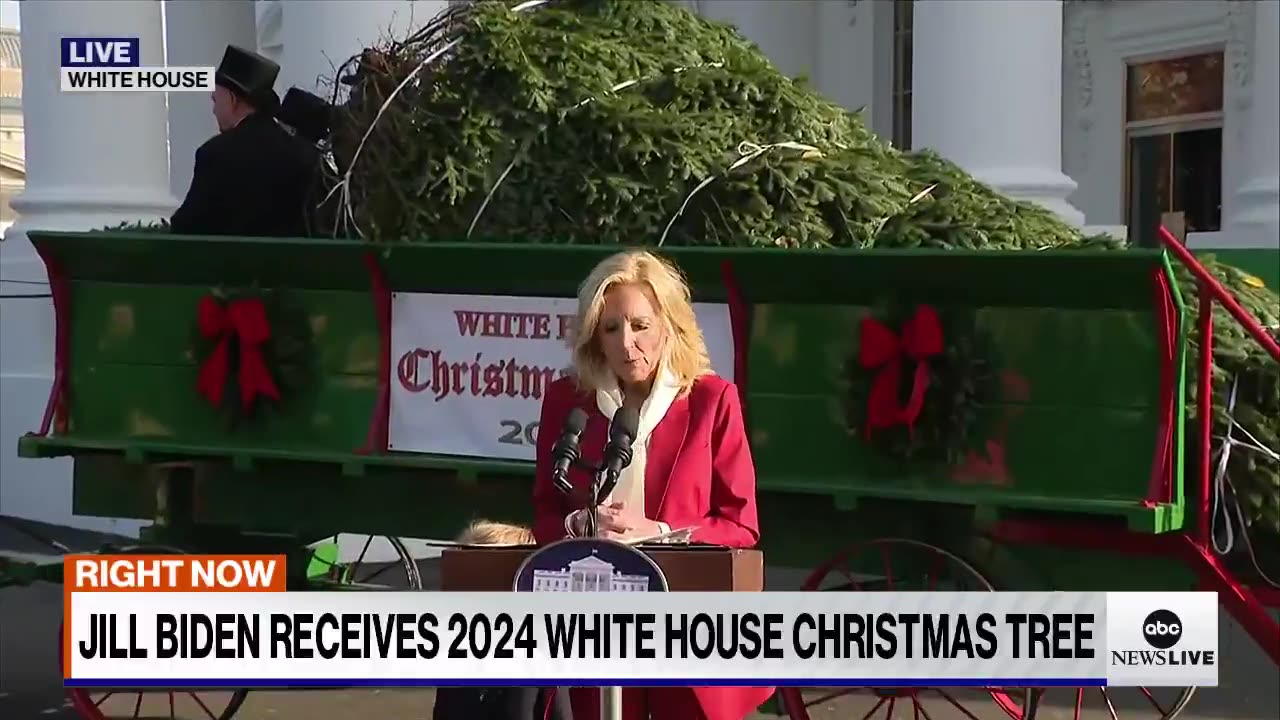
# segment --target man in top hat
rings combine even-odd
[[[286,93],[276,116],[277,120],[292,130],[298,138],[317,145],[327,139],[331,129],[333,106],[319,96],[293,86]]]
[[[331,180],[325,172],[325,163],[332,163],[327,144],[331,132],[335,111],[334,106],[319,96],[293,86],[286,93],[275,119],[292,133],[297,141],[319,151],[308,186],[307,213],[308,235],[321,236],[332,235],[337,215],[338,199],[336,195],[330,196]]]
[[[172,231],[179,234],[297,237],[306,235],[305,200],[319,152],[296,141],[273,119],[280,103],[272,87],[280,70],[278,65],[265,57],[238,47],[229,46],[216,72],[212,102],[219,133],[197,149],[192,182],[186,197],[171,219]]]

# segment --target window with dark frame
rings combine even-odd
[[[912,0],[894,0],[893,39],[893,88],[892,92],[893,124],[891,141],[894,147],[903,150],[911,150],[912,102]]]
[[[1127,68],[1125,117],[1126,143],[1126,211],[1130,240],[1138,246],[1157,246],[1156,229],[1169,218],[1177,219],[1187,232],[1213,232],[1221,228],[1222,188],[1222,141],[1224,94],[1223,51],[1210,51],[1157,60],[1130,63]]]

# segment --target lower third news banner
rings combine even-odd
[[[406,592],[284,592],[284,557],[132,556],[68,556],[64,570],[66,582],[64,684],[79,687],[263,687],[513,685],[588,686],[733,685],[814,686],[1216,686],[1218,679],[1218,605],[1214,593],[932,592],[757,592],[753,593],[523,592],[518,593]]]

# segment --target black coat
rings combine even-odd
[[[334,189],[338,182],[327,167],[324,150],[320,152],[309,182],[306,201],[308,228],[308,237],[343,237],[350,236],[350,230],[340,222],[340,211],[342,200],[341,192]],[[306,142],[303,138],[298,138],[298,142]],[[343,232],[338,232],[341,227]]]
[[[444,687],[436,689],[432,720],[573,720],[567,688],[551,689],[507,687],[499,688],[487,687]]]
[[[177,234],[218,235],[273,237],[304,237],[307,233],[307,199],[319,156],[317,151],[294,139],[269,116],[256,114],[248,117],[235,127],[208,140],[197,150],[191,186],[183,203],[171,218],[172,231]]]

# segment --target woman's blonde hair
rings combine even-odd
[[[606,292],[615,285],[644,284],[650,289],[658,305],[657,310],[666,331],[666,341],[659,367],[673,374],[682,392],[687,392],[697,378],[713,372],[703,335],[695,317],[689,288],[681,272],[672,264],[649,252],[636,250],[614,254],[596,266],[580,287],[578,298],[578,314],[572,346],[573,362],[579,384],[586,390],[597,390],[610,384],[610,370],[596,337]]]

